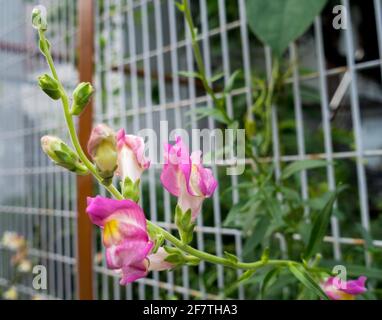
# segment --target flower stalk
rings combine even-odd
[[[51,72],[54,78],[58,83],[61,94],[61,100],[65,119],[71,141],[80,159],[94,177],[118,200],[123,200],[124,198],[122,194],[112,184],[107,186],[103,184],[103,179],[97,172],[95,167],[85,154],[79,142],[72,115],[70,112],[69,99],[67,94],[59,78],[51,55],[50,48],[46,45],[47,41],[43,30],[39,29],[40,44],[42,42],[41,50],[45,57]],[[207,262],[214,264],[219,264],[228,267],[242,269],[257,269],[267,266],[265,265],[286,266],[291,263],[296,263],[296,262],[285,260],[268,260],[267,262],[259,261],[248,263],[239,261],[235,263],[228,259],[211,254],[194,248],[186,244],[164,229],[148,220],[147,221],[148,227],[163,235],[164,239],[170,242],[176,247],[185,252]],[[200,50],[195,50],[199,52],[198,65],[203,67]],[[203,77],[206,88],[210,91],[213,89],[208,85],[207,79]],[[196,39],[196,33],[193,33],[193,39]],[[189,14],[189,10],[187,9],[186,18]],[[215,102],[218,103],[215,94]],[[197,44],[194,48],[199,48]]]
[[[149,220],[146,220],[147,228],[150,232],[156,234],[157,238],[161,238],[169,242],[180,251],[189,255],[183,257],[186,262],[193,264],[197,263],[199,259],[209,263],[222,265],[231,268],[255,271],[266,266],[283,267],[290,268],[294,266],[304,268],[303,264],[295,261],[283,260],[262,259],[252,262],[245,262],[239,261],[234,255],[226,255],[226,257],[220,257],[194,248],[188,244],[190,235],[185,233],[182,237],[187,239],[179,239],[164,229]],[[40,39],[40,48],[46,60],[53,77],[58,86],[57,90],[59,91],[66,124],[75,152],[81,162],[100,184],[104,186],[115,199],[126,201],[124,196],[110,182],[106,183],[99,170],[88,158],[82,148],[79,141],[73,119],[73,116],[80,112],[71,112],[69,98],[59,78],[52,58],[50,46],[45,36],[46,25],[42,23],[42,27],[38,28],[38,32]],[[217,98],[206,76],[203,61],[197,39],[197,32],[195,30],[187,0],[183,0],[180,8],[184,13],[191,31],[192,44],[201,79],[206,90],[211,97],[216,107],[224,110],[224,104],[222,99]],[[120,144],[119,148],[126,148],[133,151],[138,167],[146,168],[146,163],[140,155],[141,146],[140,141],[129,141],[133,137],[125,136],[124,132],[119,136],[122,140]],[[117,215],[113,221],[105,220],[103,223],[109,230],[111,242],[116,240],[121,230],[115,228],[121,218]],[[79,88],[86,91],[80,100],[81,108],[82,111],[91,95],[92,89],[88,84],[84,84]],[[191,196],[198,197],[202,197],[209,196],[213,191],[213,186],[203,185],[205,193],[200,190],[193,190]],[[137,187],[133,184],[140,178],[135,179],[129,178],[131,183],[125,186],[125,195],[130,196],[132,192],[137,193]],[[199,170],[203,171],[205,177],[208,172],[205,168],[199,166]],[[187,224],[185,227],[191,226],[191,215]],[[34,13],[34,19],[38,19],[38,13]],[[188,185],[191,190],[193,186]],[[130,202],[129,206],[134,206]],[[159,248],[155,248],[154,253]],[[195,214],[199,213],[196,209]]]

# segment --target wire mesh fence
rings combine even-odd
[[[315,19],[314,25],[298,42],[290,45],[288,54],[291,64],[291,75],[287,80],[291,107],[282,109],[277,104],[272,107],[272,158],[263,160],[273,162],[278,178],[283,166],[291,161],[309,159],[327,159],[329,164],[318,176],[304,171],[296,182],[300,187],[302,197],[309,202],[312,185],[325,184],[332,191],[340,181],[351,184],[348,196],[338,201],[336,215],[332,218],[330,235],[326,236],[327,248],[334,260],[341,261],[353,250],[367,266],[372,263],[369,254],[356,248],[364,248],[365,240],[351,225],[359,224],[369,232],[380,217],[377,174],[381,166],[382,144],[373,136],[378,136],[379,107],[381,100],[380,80],[382,45],[382,9],[380,0],[371,1],[367,12],[378,46],[376,53],[359,57],[362,48],[357,35],[357,17],[348,0],[339,3],[349,9],[348,26],[341,34],[342,60],[331,61],[331,44],[335,30],[326,26],[330,11]],[[43,294],[48,298],[75,299],[76,190],[74,176],[50,164],[39,148],[40,137],[45,134],[65,134],[59,107],[53,105],[38,91],[34,80],[46,67],[35,46],[36,38],[29,26],[30,4],[21,0],[11,3],[3,0],[3,15],[0,37],[1,72],[0,101],[1,144],[0,149],[2,194],[0,198],[0,234],[8,230],[15,231],[25,236],[30,246],[30,254],[36,263],[47,266],[49,287]],[[180,128],[188,130],[192,136],[192,128],[213,129],[219,126],[212,118],[198,119],[192,111],[213,104],[196,77],[185,77],[183,71],[192,72],[196,70],[190,35],[185,26],[185,21],[172,0],[104,0],[95,2],[95,36],[95,123],[104,122],[116,129],[122,127],[131,134],[145,128],[153,128],[159,136],[166,124],[166,132]],[[218,85],[224,88],[235,70],[243,70],[242,85],[231,92],[226,101],[229,116],[240,116],[244,110],[252,108],[256,95],[253,78],[260,73],[269,78],[272,71],[272,52],[261,46],[247,26],[245,0],[192,0],[192,10],[199,33],[198,38],[208,78],[221,72],[222,77]],[[119,286],[118,275],[107,269],[99,233],[94,234],[94,296],[99,299],[228,298],[254,298],[252,290],[234,283],[241,271],[202,263],[196,268],[183,267],[177,270],[153,274],[126,287]],[[197,221],[196,247],[221,256],[226,250],[242,257],[248,241],[242,231],[223,225],[230,208],[240,201],[240,176],[225,176],[224,165],[212,165],[213,173],[219,177],[219,188],[205,206]],[[55,43],[54,55],[65,83],[76,83],[76,1],[43,1],[50,14],[49,38]],[[141,203],[148,217],[166,229],[175,231],[172,216],[175,203],[159,184],[160,164],[153,164],[142,182]],[[7,286],[16,277],[9,261],[11,252],[0,247],[0,285]],[[31,287],[31,276],[25,276],[17,287],[25,297],[37,294]],[[371,244],[382,248],[382,236],[375,231]],[[279,235],[280,248],[285,256],[289,253],[283,237]],[[332,97],[338,97],[341,85],[346,88],[337,105]],[[367,80],[374,70],[378,73],[376,81]],[[194,138],[191,145],[197,147],[201,142]],[[163,139],[157,146],[161,151]],[[302,235],[295,234],[298,242]]]
[[[32,286],[32,273],[20,276],[11,263],[12,252],[1,247],[1,267],[0,276],[3,289],[9,287],[19,278],[17,287],[21,298],[27,299],[38,296],[50,298],[69,299],[75,298],[75,234],[76,212],[75,201],[76,197],[75,178],[67,172],[51,164],[42,153],[39,145],[41,136],[48,134],[67,135],[61,119],[61,111],[59,105],[48,101],[36,86],[37,76],[46,71],[46,65],[36,45],[36,34],[30,27],[30,13],[34,5],[26,1],[2,1],[1,46],[1,129],[2,133],[1,144],[1,187],[4,191],[1,196],[1,206],[0,227],[2,235],[6,231],[14,231],[26,238],[29,248],[29,254],[33,264],[47,266],[48,288],[42,291],[35,291]],[[51,27],[49,33],[54,50],[54,56],[59,65],[59,72],[63,75],[65,82],[72,83],[78,78],[75,67],[76,1],[48,1],[42,2],[51,13],[49,20]]]

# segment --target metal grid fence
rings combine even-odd
[[[211,100],[198,85],[196,79],[180,77],[179,70],[193,71],[195,67],[189,35],[186,31],[184,21],[171,0],[96,0],[95,25],[96,79],[95,122],[105,122],[116,129],[123,126],[130,134],[144,128],[154,128],[158,133],[160,120],[168,121],[169,129],[216,128],[213,119],[198,121],[188,112],[201,106],[212,106]],[[39,149],[39,138],[46,133],[64,134],[61,114],[52,112],[54,106],[37,90],[33,80],[37,74],[46,68],[40,57],[27,45],[27,50],[15,53],[7,48],[1,51],[1,120],[1,148],[1,179],[9,195],[0,197],[0,234],[6,230],[16,230],[25,235],[31,246],[30,254],[40,263],[48,266],[50,287],[46,293],[49,297],[70,299],[74,298],[74,268],[75,186],[73,176],[50,165]],[[369,149],[365,148],[359,72],[381,67],[382,45],[382,9],[380,0],[374,0],[374,16],[380,52],[378,59],[356,63],[354,34],[350,24],[343,32],[347,61],[346,65],[327,68],[321,17],[317,17],[312,28],[312,39],[307,48],[300,43],[291,45],[289,51],[291,61],[299,60],[308,52],[313,58],[308,62],[311,72],[302,74],[299,67],[294,65],[292,76],[288,81],[292,87],[296,128],[296,150],[292,153],[283,153],[279,129],[281,121],[277,106],[273,107],[272,119],[273,161],[279,175],[282,164],[296,160],[320,158],[354,163],[359,205],[359,221],[366,230],[370,229],[369,199],[365,160],[382,157],[382,145]],[[236,68],[244,70],[245,87],[234,89],[226,103],[230,116],[235,114],[235,102],[242,100],[248,109],[253,105],[252,71],[256,68],[264,68],[269,77],[272,68],[271,51],[267,48],[260,48],[248,30],[244,0],[200,0],[191,2],[198,27],[207,76],[223,70],[225,83]],[[95,233],[94,294],[98,299],[216,298],[232,283],[239,273],[220,266],[215,267],[201,263],[198,268],[185,267],[176,271],[157,273],[126,287],[119,286],[117,275],[105,268],[99,236]],[[239,201],[239,192],[235,188],[227,199],[221,199],[222,188],[219,188],[197,221],[197,247],[221,255],[227,246],[240,257],[242,253],[242,235],[240,231],[221,226],[226,214],[224,209]],[[67,9],[61,12],[50,35],[61,57],[59,71],[70,84],[76,79],[74,50],[75,20],[75,0],[57,1],[44,1],[50,13],[62,6]],[[354,148],[346,150],[333,150],[333,123],[330,119],[330,106],[331,94],[328,83],[333,83],[333,78],[342,78],[345,73],[351,79],[348,91],[349,108],[343,111],[351,117],[351,128],[354,135]],[[161,226],[173,230],[172,217],[175,202],[159,185],[160,165],[154,165],[144,176],[141,201],[147,215]],[[18,6],[11,6],[3,0],[5,26],[1,28],[0,42],[23,45],[33,42],[28,21],[30,7],[17,0]],[[322,122],[322,150],[313,154],[308,153],[305,131],[308,125],[304,116],[307,111],[302,98],[302,87],[307,84],[318,89],[319,97],[319,112]],[[331,235],[324,239],[333,246],[333,258],[340,260],[345,246],[363,245],[363,241],[353,234],[341,234],[341,224],[335,216],[331,225]],[[6,285],[12,277],[7,250],[1,249],[0,285]],[[325,179],[332,190],[336,184],[336,166],[328,164]],[[301,176],[301,195],[308,199],[309,175],[304,172]],[[240,287],[228,297],[246,299],[244,287]],[[30,280],[25,278],[19,292],[30,294]],[[240,181],[240,177],[232,176],[230,183],[235,187]],[[11,7],[21,13],[16,20],[9,11]],[[233,7],[237,8],[233,14],[227,15],[227,7]],[[223,179],[218,167],[213,167],[214,174]],[[374,240],[374,246],[382,247],[382,240]],[[342,4],[349,9],[349,0],[342,0]],[[20,96],[20,82],[26,93]],[[369,255],[365,255],[365,265],[370,263]],[[279,245],[285,250],[282,237]],[[18,39],[19,35],[30,37]]]
[[[40,149],[40,138],[47,134],[58,135],[67,138],[59,104],[48,100],[36,85],[37,76],[47,71],[46,63],[36,46],[37,41],[36,32],[31,28],[30,15],[33,5],[27,1],[19,0],[10,2],[2,0],[0,39],[1,50],[0,54],[1,144],[1,157],[0,182],[2,193],[0,200],[0,231],[1,237],[5,231],[14,231],[26,238],[29,248],[29,256],[33,264],[47,266],[48,286],[47,290],[34,291],[32,285],[32,274],[22,275],[16,285],[20,298],[27,299],[37,296],[56,299],[72,299],[76,297],[75,278],[75,246],[76,200],[75,177],[66,171],[52,165]],[[48,36],[54,48],[53,53],[58,66],[58,71],[62,76],[65,83],[75,84],[77,80],[75,63],[76,2],[71,0],[65,1],[40,1],[50,11]],[[0,246],[0,284],[2,291],[12,285],[17,276],[15,268],[11,264],[11,257],[14,253]]]

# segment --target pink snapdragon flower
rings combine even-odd
[[[181,137],[177,137],[174,145],[166,144],[164,157],[165,163],[160,178],[163,185],[171,194],[178,197],[178,204],[184,213],[191,208],[193,222],[199,213],[204,199],[211,196],[217,187],[217,182],[213,176],[212,172],[209,168],[204,168],[201,162],[201,151],[196,151],[189,155],[189,150],[182,141]]]
[[[340,283],[337,282],[335,277],[330,277],[324,282],[323,289],[328,296],[332,300],[354,300],[356,295],[362,294],[366,292],[367,288],[365,287],[365,283],[367,279],[364,275],[355,280],[343,281]]]
[[[127,176],[132,182],[136,182],[141,176],[144,170],[149,168],[151,162],[145,158],[144,151],[145,146],[144,144],[144,140],[142,137],[131,135],[126,135],[124,129],[120,129],[117,134],[118,161],[118,168],[117,174],[121,176],[123,181]]]
[[[94,198],[88,198],[87,212],[92,222],[102,228],[103,243],[106,248],[106,260],[108,268],[119,271],[122,276],[119,284],[124,285],[146,276],[149,271],[159,271],[172,268],[171,264],[165,261],[167,254],[161,247],[155,254],[150,254],[153,247],[153,243],[149,238],[145,216],[143,210],[134,201],[128,200],[116,200],[98,196]]]

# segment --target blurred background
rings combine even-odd
[[[311,158],[334,160],[336,165],[309,173],[305,180],[295,182],[304,194],[313,195],[340,182],[350,186],[341,196],[337,204],[330,234],[326,238],[325,252],[327,260],[344,262],[377,281],[382,278],[382,203],[381,199],[382,173],[382,92],[381,87],[382,27],[382,2],[378,0],[350,1],[328,1],[320,16],[316,17],[312,25],[287,51],[284,59],[297,66],[289,75],[273,125],[277,133],[272,142],[280,147],[271,160],[281,166],[291,161]],[[75,176],[50,162],[40,149],[40,137],[46,134],[57,135],[68,141],[60,104],[49,99],[38,88],[36,78],[49,69],[37,46],[37,33],[31,26],[31,12],[36,3],[47,7],[49,28],[47,32],[59,75],[70,93],[78,82],[78,2],[83,0],[42,0],[38,3],[27,0],[0,0],[0,204],[0,238],[12,231],[27,242],[28,261],[47,267],[47,290],[35,290],[32,286],[32,273],[15,267],[12,261],[15,253],[4,244],[0,245],[0,291],[4,296],[13,287],[19,299],[77,299],[77,201],[79,193]],[[87,12],[94,19],[94,34],[88,34],[94,45],[94,84],[96,90],[93,115],[94,123],[104,122],[116,129],[124,127],[129,134],[144,128],[153,128],[159,133],[159,120],[168,120],[170,131],[175,128],[214,128],[213,119],[198,119],[189,115],[190,111],[210,103],[199,80],[182,75],[181,71],[194,71],[195,65],[189,35],[186,31],[184,19],[172,0],[98,0],[92,2],[94,11]],[[194,20],[200,35],[200,42],[208,76],[222,72],[222,78],[216,82],[216,88],[223,87],[234,70],[243,70],[227,103],[230,113],[238,117],[253,104],[257,93],[253,88],[255,77],[267,77],[271,55],[269,48],[264,47],[248,26],[245,0],[196,0],[191,3]],[[118,276],[106,269],[99,234],[94,232],[92,255],[93,259],[93,294],[95,299],[147,299],[230,298],[251,299],[258,298],[259,278],[245,285],[234,283],[240,272],[203,264],[195,268],[184,267],[170,272],[155,273],[127,287],[120,286]],[[199,248],[221,255],[226,250],[246,259],[253,250],[254,243],[241,230],[224,222],[232,207],[240,201],[241,195],[237,188],[227,189],[240,183],[241,177],[228,177],[222,168],[217,168],[220,187],[212,199],[206,202],[199,220],[195,244]],[[159,184],[159,166],[153,166],[145,176],[142,188],[142,204],[147,215],[164,227],[172,229],[171,218],[175,202]],[[340,31],[333,28],[333,7],[339,3],[348,9],[348,28]],[[288,298],[287,283],[279,282],[270,294],[270,298]],[[287,248],[279,238],[280,255],[287,255]],[[381,293],[377,289],[369,298],[378,298]],[[94,193],[106,194],[94,185]]]

